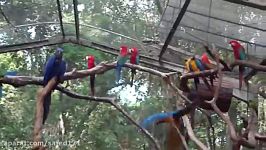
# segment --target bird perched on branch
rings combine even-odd
[[[48,60],[45,67],[43,84],[44,86],[44,88],[53,77],[57,77],[57,85],[61,79],[64,75],[66,71],[66,63],[63,59],[63,49],[61,48],[57,48],[54,54]],[[48,116],[50,104],[51,104],[51,95],[52,91],[45,96],[43,106],[44,110],[43,119],[43,124],[44,124]],[[54,86],[53,89],[55,88]]]
[[[139,56],[138,49],[136,48],[132,48],[130,52],[131,52],[130,61],[131,65],[132,64],[138,65],[139,63]],[[130,81],[131,88],[133,86],[134,76],[136,73],[136,69],[131,69],[131,83]]]
[[[128,59],[128,54],[129,54],[127,46],[121,46],[120,48],[120,52],[118,57],[117,58],[116,73],[116,84],[118,84],[121,77],[121,72],[122,68]]]
[[[213,69],[215,66],[212,64],[211,63],[206,53],[203,53],[201,57],[201,61],[207,71],[208,70]],[[213,82],[215,79],[216,76],[217,78],[217,74],[215,75],[211,75],[209,76],[212,87],[213,86]]]
[[[193,103],[184,108],[179,110],[170,112],[158,113],[152,115],[144,119],[140,124],[142,127],[147,129],[150,125],[154,124],[158,125],[157,124],[168,122],[169,123],[175,120],[177,120],[184,115],[188,113],[193,109],[194,109],[197,104],[195,103]]]
[[[234,58],[237,60],[246,60],[247,58],[247,56],[246,56],[244,47],[238,42],[234,40],[232,40],[229,42],[233,50],[234,54]],[[245,71],[245,67],[241,66],[239,66],[239,89],[241,89],[243,80],[243,75]]]
[[[86,57],[87,61],[87,65],[88,69],[91,69],[95,67],[95,57],[93,55],[89,55],[87,56]],[[90,83],[91,93],[94,97],[95,93],[95,87],[94,89],[95,83],[95,75],[90,75]]]
[[[195,57],[196,56],[192,57],[186,60],[185,65],[185,69],[189,72],[200,73],[198,72],[202,71],[206,70],[200,59]],[[198,77],[194,77],[194,82],[196,90],[197,88],[197,86],[200,82]],[[202,77],[203,80],[206,86],[210,89],[211,89],[211,88],[208,82],[205,77]]]

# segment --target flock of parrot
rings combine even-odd
[[[61,81],[66,71],[66,63],[63,57],[63,48],[57,48],[54,54],[48,60],[45,67],[44,73],[43,86],[45,87],[52,78],[56,77],[57,83],[52,89],[52,91],[45,96],[43,106],[44,110],[43,117],[43,124],[44,124],[48,116],[50,104],[51,104],[51,95],[57,84]],[[138,49],[134,47],[129,49],[127,46],[120,46],[120,52],[117,58],[116,71],[115,69],[116,84],[119,84],[121,77],[122,66],[123,67],[130,57],[130,63],[133,64],[138,65],[140,60],[139,55]],[[215,67],[210,61],[206,53],[204,53],[201,57],[197,56],[192,57],[186,60],[185,65],[187,72],[193,72],[197,73],[206,70],[212,69]],[[173,112],[159,113],[151,116],[145,119],[141,124],[145,129],[149,124],[161,122],[166,122],[176,118],[181,115],[180,111],[175,111]],[[234,40],[229,42],[233,50],[234,54],[234,58],[238,60],[246,60],[245,51],[241,44]],[[87,68],[91,69],[95,67],[95,58],[93,55],[89,55],[86,57],[87,61]],[[96,95],[95,94],[95,75],[90,75],[90,87],[92,96]],[[241,89],[242,85],[243,75],[245,68],[241,66],[239,68],[239,88]],[[130,85],[133,85],[134,76],[136,73],[136,69],[131,69],[131,78]],[[9,72],[6,72],[6,74],[1,76],[2,78],[7,75],[8,76],[14,76],[17,74],[14,70]],[[210,89],[212,88],[205,77],[201,77],[207,87]],[[211,84],[213,87],[213,80],[218,77],[215,75],[210,75],[209,78]],[[199,83],[199,78],[194,78],[195,87],[197,90],[197,86]],[[0,97],[2,97],[2,84],[0,84]]]
[[[57,84],[52,88],[54,89],[59,82],[62,81],[62,77],[63,77],[66,71],[66,63],[63,59],[63,49],[61,48],[57,48],[54,54],[48,60],[45,67],[44,74],[43,87],[47,86],[48,82],[55,76],[57,80]],[[129,54],[130,56],[130,63],[137,65],[139,64],[139,56],[137,48],[132,48],[128,50],[127,46],[121,46],[119,55],[117,59],[116,72],[116,83],[118,83],[121,77],[121,72],[122,68],[127,61],[128,59]],[[44,99],[43,108],[44,108],[43,119],[43,124],[44,124],[48,116],[50,106],[51,102],[51,95],[52,91],[46,95]],[[95,57],[92,55],[88,55],[87,57],[86,55],[87,64],[87,68],[90,69],[94,68],[96,66],[95,63]],[[90,78],[90,87],[92,96],[96,95],[95,94],[95,87],[94,89],[95,83],[95,75],[91,75]],[[132,86],[133,84],[134,74],[136,74],[136,70],[132,70],[132,76],[130,85]]]
[[[156,124],[156,125],[160,123],[167,122],[171,122],[175,119],[177,119],[186,113],[182,113],[182,111],[178,110],[177,111],[160,113],[157,113],[147,117],[141,122],[141,126],[146,129],[151,125]],[[207,70],[211,69],[215,67],[210,61],[206,53],[203,53],[201,57],[195,56],[192,57],[186,60],[185,65],[185,69],[189,72],[199,73],[201,71]],[[245,50],[242,45],[238,42],[234,40],[233,40],[229,42],[233,50],[235,60],[246,60],[247,56],[246,58]],[[239,67],[239,89],[241,89],[243,80],[243,76],[245,69],[244,67],[240,66]],[[209,77],[212,87],[213,85],[213,79],[214,81],[216,77],[217,79],[217,75],[210,75]],[[197,90],[197,86],[199,83],[199,78],[195,77],[194,80],[195,87]],[[202,77],[203,80],[206,86],[210,89],[210,86],[208,82],[205,77]]]
[[[116,84],[119,84],[119,82],[121,78],[121,72],[122,68],[127,61],[128,59],[129,54],[130,56],[130,63],[136,65],[140,64],[139,63],[139,54],[138,49],[134,47],[128,50],[128,47],[126,46],[121,46],[120,51],[120,53],[117,59],[116,72]],[[132,86],[133,85],[134,75],[136,74],[136,70],[134,69],[131,70],[132,74],[130,85]]]

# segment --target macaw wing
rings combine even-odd
[[[199,68],[198,68],[195,60],[191,60],[191,64],[190,62],[191,66],[191,68],[193,72],[199,72],[200,71]]]
[[[199,59],[197,59],[195,60],[197,68],[199,68],[200,71],[204,71],[205,69],[205,68],[202,63]]]
[[[63,59],[60,65],[59,77],[62,78],[64,75],[66,71],[66,67],[67,65],[65,61]]]
[[[136,60],[136,61],[137,66],[140,62],[140,58],[139,55],[137,55]]]
[[[125,64],[128,59],[128,57],[124,56],[126,57],[123,57],[119,56],[117,62],[117,64],[122,66],[123,65]]]
[[[244,48],[243,47],[239,49],[239,56],[240,60],[246,60],[246,56]]]
[[[45,86],[48,82],[53,76],[54,64],[55,60],[55,56],[51,56],[48,60],[46,65],[45,68],[44,77],[43,82],[44,80],[44,84]]]
[[[157,123],[166,119],[166,118],[173,117],[173,113],[175,112],[169,112],[165,113],[158,113],[150,116],[144,119],[143,123],[142,121],[140,125],[144,128],[146,128],[152,124]]]

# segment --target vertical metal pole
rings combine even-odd
[[[159,55],[159,61],[161,61],[161,58],[164,53],[166,50],[171,41],[173,36],[174,36],[175,32],[181,21],[191,1],[192,0],[186,0],[177,18],[174,23],[172,28],[171,29],[165,42]]]
[[[64,26],[63,28],[62,14],[60,2],[61,1],[57,0],[58,13],[59,17],[60,26],[63,38],[65,37]]]
[[[78,1],[77,0],[73,0],[74,10],[75,24],[76,34],[76,38],[79,42],[79,33],[80,35],[79,28],[79,15],[77,7],[78,3]]]

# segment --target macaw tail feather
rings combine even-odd
[[[116,67],[116,83],[118,83],[121,77],[121,74],[122,66],[118,65]]]
[[[49,110],[51,102],[51,93],[48,93],[46,97],[44,98],[43,107],[43,112],[44,110],[43,115],[43,125],[48,117],[49,111]]]
[[[134,80],[134,76],[136,73],[136,69],[131,69],[131,80],[130,85],[132,88]]]
[[[208,82],[206,78],[204,77],[202,77],[203,81],[209,90],[211,90],[211,87]]]
[[[0,99],[3,95],[3,92],[2,85],[0,85]]]
[[[217,77],[218,78],[217,74],[213,75],[211,75],[209,76],[210,80],[212,86],[214,86],[214,81]]]
[[[243,79],[243,74],[245,70],[245,68],[241,66],[239,66],[239,88],[241,91]]]
[[[91,75],[90,78],[90,83],[91,93],[93,97],[95,94],[95,87],[94,89],[95,85],[95,75]]]
[[[147,129],[149,126],[155,123],[158,123],[164,121],[164,123],[167,119],[167,121],[171,119],[172,117],[173,119],[173,116],[174,112],[166,112],[164,113],[158,113],[150,116],[144,119],[140,124],[142,127]]]
[[[197,86],[198,87],[197,85],[199,84],[199,79],[200,78],[196,77],[194,78],[194,82],[196,90],[197,90]]]

